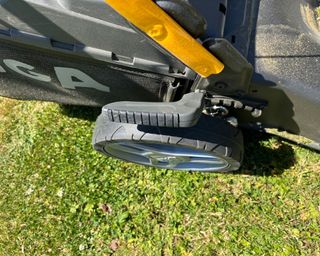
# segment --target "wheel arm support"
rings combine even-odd
[[[126,123],[151,126],[177,128],[191,127],[197,124],[203,110],[204,104],[204,94],[199,92],[193,92],[184,95],[180,101],[167,103],[159,102],[117,102],[109,104],[103,107],[102,112],[109,122]]]

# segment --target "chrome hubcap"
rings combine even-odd
[[[162,168],[183,170],[206,171],[222,171],[229,167],[230,165],[227,160],[222,157],[203,151],[191,148],[167,144],[155,143],[141,143],[124,141],[124,142],[109,143],[105,146],[104,150],[109,154],[113,156],[130,162]]]
[[[162,163],[166,163],[167,164],[167,168],[174,168],[178,166],[180,164],[190,161],[189,157],[177,156],[170,156],[163,154],[153,153],[145,154],[145,156],[149,158],[150,162],[153,166],[157,166]]]

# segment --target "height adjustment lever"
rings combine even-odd
[[[110,122],[126,123],[150,126],[178,128],[182,128],[191,127],[197,124],[203,110],[204,104],[204,93],[198,92],[193,92],[184,95],[180,101],[167,103],[161,102],[134,102],[128,101],[111,103],[103,107],[102,112]]]

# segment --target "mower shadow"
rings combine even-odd
[[[96,121],[97,117],[100,115],[101,111],[101,107],[94,107],[80,106],[68,105],[64,105],[60,104],[59,106],[60,108],[61,114],[65,115],[71,118],[75,118],[93,122],[94,121]]]
[[[241,169],[233,174],[243,175],[266,176],[278,176],[282,174],[295,164],[296,160],[294,150],[292,146],[285,142],[282,138],[255,131],[244,130],[244,136],[245,152],[243,165]],[[273,143],[269,142],[271,138],[275,138],[277,142]]]

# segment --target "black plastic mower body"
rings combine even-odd
[[[204,90],[213,95],[225,96],[237,102],[242,102],[244,106],[260,109],[263,114],[257,118],[244,109],[232,109],[232,114],[237,117],[241,125],[257,129],[276,128],[303,135],[318,142],[320,141],[320,64],[320,36],[310,0],[190,0],[191,5],[207,22],[207,31],[199,37],[207,46],[227,67],[222,75],[200,80],[197,74],[138,32],[102,0],[38,0],[6,0],[0,2],[0,95],[17,99],[54,101],[64,104],[100,106],[119,101],[145,101],[149,102],[174,101],[181,99],[183,95],[191,90]]]

